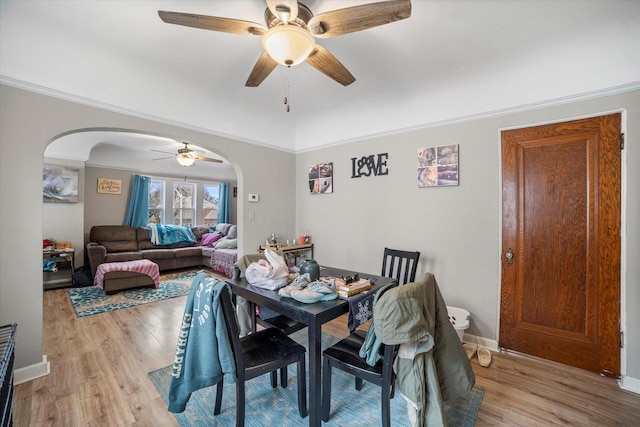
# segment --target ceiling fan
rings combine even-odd
[[[157,150],[150,150],[152,151],[161,153],[170,154],[170,157],[165,157],[152,160],[161,160],[170,158],[175,157],[179,164],[186,167],[194,164],[196,160],[200,161],[204,161],[218,163],[222,163],[222,160],[218,159],[211,158],[199,156],[194,153],[199,152],[204,152],[201,150],[193,150],[188,147],[188,143],[182,142],[184,144],[184,148],[177,149],[177,153],[171,153],[163,151]]]
[[[354,82],[355,78],[329,51],[315,42],[315,38],[328,38],[359,31],[407,18],[411,15],[411,0],[397,0],[372,3],[325,12],[315,16],[307,6],[295,0],[266,0],[265,20],[266,26],[253,22],[235,19],[203,15],[158,10],[159,17],[166,23],[235,34],[261,36],[261,43],[264,50],[254,66],[245,85],[249,87],[257,87],[273,70],[279,64],[290,67],[304,61],[339,83],[346,86]]]

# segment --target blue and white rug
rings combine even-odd
[[[121,291],[111,295],[107,295],[102,288],[95,286],[68,289],[68,295],[78,317],[82,317],[139,305],[187,295],[193,278],[200,270],[190,270],[171,274],[161,275],[158,289],[148,288],[138,288]]]
[[[272,389],[268,374],[249,380],[246,385],[246,400],[245,427],[303,427],[309,425],[308,417],[303,419],[298,413],[297,396],[297,381],[294,367],[289,367],[288,387]],[[330,420],[324,424],[332,426],[366,427],[379,426],[381,414],[381,388],[373,384],[365,382],[364,387],[360,392],[355,389],[354,377],[334,368],[332,378],[332,395]],[[184,413],[173,414],[181,427],[223,427],[235,425],[236,408],[235,383],[224,384],[221,414],[213,416],[216,387],[210,387],[193,392]],[[465,395],[444,404],[449,427],[473,427],[484,395],[484,389],[475,387]],[[395,396],[391,401],[391,424],[395,427],[410,427],[405,401],[396,390]],[[170,365],[147,374],[165,402],[167,402],[172,366]],[[291,335],[297,341],[306,346],[307,341],[306,328]],[[338,341],[335,337],[322,333],[322,349]]]

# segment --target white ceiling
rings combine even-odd
[[[60,138],[47,146],[45,153],[46,158],[54,158],[79,161],[89,166],[135,170],[141,170],[151,175],[183,177],[191,179],[222,180],[236,180],[236,174],[232,165],[222,157],[190,142],[188,147],[194,151],[197,156],[221,160],[222,164],[197,160],[192,166],[186,167],[180,166],[175,158],[178,149],[184,148],[183,144],[172,139],[153,135],[120,131],[106,131],[97,129],[89,131],[71,133]]]
[[[411,18],[372,29],[319,41],[351,71],[357,82],[345,88],[305,63],[289,69],[279,66],[257,89],[243,86],[261,51],[260,38],[208,31],[162,23],[157,14],[158,9],[226,17],[263,23],[264,0],[204,1],[96,1],[0,0],[0,81],[55,94],[102,107],[135,114],[241,140],[294,152],[408,129],[627,88],[640,85],[640,0],[621,0],[412,1]],[[314,14],[374,1],[305,0]],[[283,98],[288,93],[292,112],[285,112]]]

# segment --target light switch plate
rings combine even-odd
[[[248,194],[248,201],[251,202],[258,202],[259,200],[259,195],[257,194]]]

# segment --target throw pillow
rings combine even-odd
[[[230,228],[232,224],[226,223],[218,223],[215,230],[221,233],[226,236],[228,234],[229,228]]]
[[[206,246],[213,247],[213,244],[222,238],[222,234],[215,232],[217,233],[211,233],[203,234],[202,237],[201,242],[201,246]]]
[[[232,225],[229,229],[228,233],[227,233],[226,237],[230,239],[237,239],[237,225]]]
[[[224,237],[214,244],[214,248],[219,249],[233,249],[237,248],[237,239],[230,239],[226,237]]]

